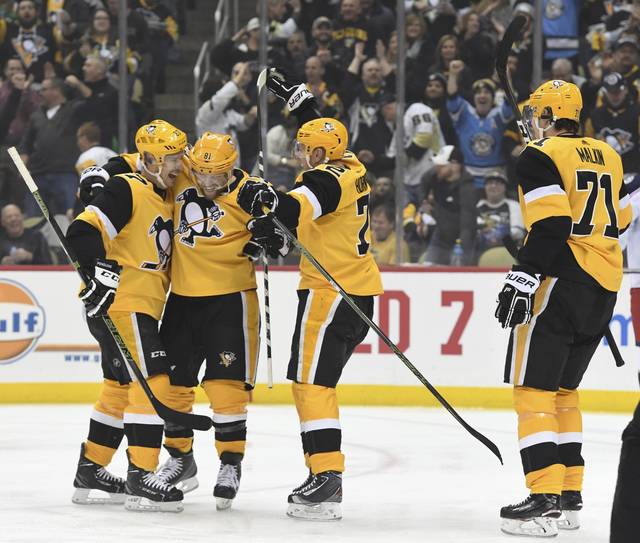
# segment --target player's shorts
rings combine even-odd
[[[206,366],[202,381],[217,379],[241,381],[250,389],[255,385],[259,344],[260,315],[257,295],[255,289],[223,295],[203,297],[188,297],[170,293],[165,308],[160,333],[166,346],[169,357],[175,366],[170,373],[170,380],[173,385],[191,387],[199,384],[198,376],[202,363],[206,359]]]
[[[143,375],[147,377],[168,372],[169,366],[166,351],[158,331],[158,321],[147,314],[122,312],[118,311],[108,313]],[[87,318],[87,322],[90,332],[100,345],[102,362],[103,376],[107,379],[116,380],[121,384],[126,384],[136,379],[131,376],[118,347],[114,339],[101,318]]]
[[[298,290],[299,301],[294,335],[292,342],[291,356],[288,367],[287,378],[296,382],[331,387],[336,387],[344,367],[355,349],[364,339],[368,332],[368,327],[356,313],[341,297],[338,292],[332,289],[314,289],[312,290]],[[351,296],[355,302],[365,315],[372,319],[374,302],[373,296]]]
[[[617,295],[598,286],[588,285],[551,277],[546,277],[535,294],[533,316],[528,324],[514,327],[511,331],[506,361],[504,379],[506,383],[549,391],[557,391],[560,387],[573,390],[577,388],[599,343],[611,319]]]

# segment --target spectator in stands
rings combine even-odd
[[[69,47],[85,33],[89,25],[90,15],[90,8],[88,4],[85,0],[57,0],[41,4],[40,20],[45,20],[58,29],[61,37],[63,46]]]
[[[640,172],[640,107],[629,92],[628,83],[618,72],[612,72],[604,78],[602,98],[603,104],[595,109],[585,123],[585,135],[597,138],[608,143],[621,155],[623,166],[625,173]]]
[[[362,44],[366,47],[362,51],[361,55],[366,53],[365,57],[374,55],[375,40],[371,41],[369,33],[369,27],[363,15],[360,0],[341,0],[340,5],[340,13],[338,18],[333,21],[333,30],[332,34],[333,38],[333,51],[340,60],[340,67],[342,70],[349,66],[355,54],[355,48],[356,44]]]
[[[424,18],[416,14],[409,13],[406,17],[405,25],[406,47],[406,57],[405,61],[406,79],[407,90],[412,99],[418,101],[421,97],[425,79],[425,66],[430,66],[434,63],[435,49],[434,45],[427,37],[427,25]]]
[[[388,204],[383,204],[371,210],[371,245],[370,249],[378,265],[384,265],[408,262],[409,256],[409,247],[403,239],[402,243],[402,255],[399,262],[397,260],[397,247],[395,229],[395,207]]]
[[[485,179],[484,196],[476,205],[477,229],[476,253],[479,259],[485,251],[494,247],[504,247],[503,239],[508,236],[517,243],[523,239],[525,232],[523,220],[518,202],[506,197],[507,181],[506,177],[500,172],[490,172]]]
[[[287,40],[285,59],[285,66],[287,66],[288,70],[294,78],[300,80],[304,79],[305,67],[305,62],[308,56],[308,50],[304,33],[301,31],[295,31]]]
[[[257,76],[259,69],[258,59],[260,43],[260,22],[258,18],[254,17],[248,21],[247,25],[239,30],[234,36],[229,39],[224,39],[214,46],[211,52],[211,64],[229,77],[233,68],[238,62],[248,63],[253,76]]]
[[[481,29],[481,21],[480,17],[477,13],[470,11],[462,17],[462,22],[459,34],[460,44],[460,56],[470,70],[471,76],[474,81],[479,79],[492,77],[495,67],[495,42],[490,35]]]
[[[366,19],[372,40],[381,40],[385,43],[388,43],[391,34],[396,28],[394,12],[390,9],[382,4],[381,0],[360,0],[362,14]]]
[[[632,92],[636,100],[640,90],[640,68],[638,65],[638,55],[639,49],[637,36],[632,35],[625,35],[613,44],[613,57],[608,70],[620,73],[627,83],[628,87]]]
[[[44,102],[31,116],[19,148],[23,158],[35,180],[41,194],[53,214],[71,214],[74,204],[78,180],[75,170],[75,163],[79,153],[76,144],[76,133],[77,127],[76,104],[70,103],[65,98],[63,81],[57,78],[47,78],[42,83],[40,93]],[[32,196],[28,194],[25,201],[25,212],[27,216],[36,216],[40,211]]]
[[[313,22],[311,31],[312,43],[309,52],[309,56],[317,56],[321,61],[325,69],[327,82],[337,87],[340,84],[343,74],[340,70],[341,62],[340,58],[334,52],[332,46],[333,41],[332,34],[332,22],[327,16],[319,16]]]
[[[23,214],[19,207],[13,204],[3,206],[0,212],[0,223],[2,227],[0,234],[0,265],[47,265],[52,263],[51,255],[45,238],[39,230],[25,229]]]
[[[453,120],[463,154],[465,167],[475,178],[477,187],[481,188],[484,183],[484,178],[489,171],[497,170],[505,174],[506,159],[503,152],[503,135],[506,127],[514,116],[511,107],[506,99],[500,107],[493,105],[495,94],[495,86],[491,80],[487,79],[476,81],[473,85],[473,106],[458,94],[458,80],[457,76],[464,68],[464,62],[455,59],[450,65],[450,71],[447,84],[447,91],[448,95],[447,106]]]
[[[449,67],[451,62],[460,58],[458,42],[457,38],[453,35],[443,35],[438,42],[436,49],[436,62],[429,68],[429,73],[441,73],[447,77],[449,74]],[[465,65],[457,74],[457,79],[458,87],[462,90],[461,94],[466,98],[470,97],[469,91],[473,80],[470,70]]]
[[[435,72],[429,75],[421,97],[423,103],[430,107],[437,116],[442,134],[446,144],[453,145],[458,145],[458,138],[450,115],[446,105],[446,91],[447,79],[443,74]]]
[[[367,166],[367,170],[376,175],[385,175],[394,168],[395,160],[395,148],[394,140],[396,117],[396,100],[394,95],[388,93],[381,96],[378,103],[380,110],[376,120],[371,126],[364,126],[359,132],[358,138],[351,146],[361,162]]]
[[[471,174],[464,167],[462,151],[457,147],[448,145],[443,147],[433,160],[435,166],[423,177],[423,194],[430,205],[429,209],[436,224],[425,258],[426,264],[449,265],[451,261],[451,253],[457,239],[461,240],[463,251],[463,265],[470,265],[474,259],[474,246],[476,234],[476,210],[477,194]]]
[[[257,107],[250,105],[251,101],[246,93],[247,88],[252,79],[252,75],[248,63],[239,62],[234,66],[230,80],[225,82],[211,95],[204,100],[197,113],[196,120],[196,127],[198,138],[206,131],[218,133],[229,133],[237,141],[237,131],[245,131],[253,125],[257,116]],[[242,153],[239,153],[238,166],[240,163]],[[245,153],[252,157],[252,153]],[[246,109],[246,113],[241,112]]]
[[[393,182],[391,178],[386,176],[381,176],[376,178],[371,187],[370,200],[370,210],[384,204],[388,204],[395,208],[395,190]]]
[[[310,56],[305,63],[305,79],[308,88],[315,97],[320,114],[325,117],[331,117],[339,119],[344,115],[343,106],[339,96],[324,79],[326,71],[325,66],[317,56]]]
[[[365,44],[360,41],[354,48],[355,54],[343,79],[343,84],[340,93],[345,109],[349,116],[349,129],[351,145],[354,146],[359,137],[368,138],[367,131],[377,131],[373,127],[380,121],[380,111],[382,99],[385,94],[393,93],[394,83],[393,78],[384,79],[379,61],[373,57],[367,60],[364,52]],[[359,78],[360,68],[363,72]]]
[[[67,76],[65,82],[67,86],[77,91],[80,97],[76,105],[77,109],[78,121],[95,121],[101,128],[102,139],[101,144],[107,147],[116,147],[117,133],[117,123],[118,93],[117,89],[111,85],[107,77],[107,63],[100,57],[91,55],[85,61],[83,67],[84,77],[82,81],[74,75]]]
[[[178,40],[178,29],[177,24],[169,8],[156,0],[138,0],[139,4],[137,11],[146,21],[149,31],[149,48],[151,56],[151,66],[149,84],[157,93],[165,93],[165,72],[169,51]]]
[[[293,183],[299,170],[299,165],[297,160],[292,157],[292,143],[295,138],[298,126],[297,118],[293,115],[289,115],[282,124],[274,125],[267,133],[266,160],[268,167],[268,180],[277,188],[286,187],[286,191],[293,187]]]
[[[573,73],[573,66],[570,60],[563,58],[558,58],[553,61],[551,65],[551,79],[555,79],[573,83],[580,88],[585,82],[587,80],[583,77]]]
[[[0,38],[2,42],[0,46],[0,63],[3,64],[10,58],[18,56],[22,62],[28,74],[33,75],[35,83],[40,83],[46,76],[50,77],[54,75],[54,65],[57,46],[52,27],[49,23],[38,23],[37,5],[34,0],[19,0],[17,10],[17,21],[7,24],[5,33]]]
[[[300,2],[293,2],[289,3],[285,0],[267,0],[267,14],[269,21],[269,36],[272,40],[273,38],[286,40],[292,36],[298,29],[296,20],[300,13]]]
[[[150,38],[149,27],[143,15],[135,9],[131,9],[131,7],[127,7],[126,19],[127,21],[127,42],[128,48],[141,55],[145,55],[149,52]],[[119,9],[119,0],[106,0],[106,6],[112,18],[111,25],[114,29],[118,29]],[[144,64],[150,64],[146,58]]]
[[[77,146],[81,153],[76,162],[75,167],[76,171],[79,175],[87,168],[94,166],[103,166],[108,160],[117,154],[111,149],[101,145],[101,130],[98,124],[94,122],[87,122],[79,126],[76,135],[76,140]]]

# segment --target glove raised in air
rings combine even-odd
[[[294,81],[285,74],[282,70],[274,68],[269,68],[266,83],[267,88],[279,98],[284,101],[289,112],[294,113],[301,110],[316,100],[313,95],[308,89],[304,83]]]
[[[98,317],[106,315],[109,308],[114,301],[116,290],[119,284],[122,268],[116,261],[107,259],[97,258],[95,261],[91,279],[86,286],[80,293],[79,296],[85,306],[88,317]]]
[[[91,201],[104,187],[110,176],[106,170],[97,166],[91,166],[82,171],[80,178],[79,193],[79,197],[81,201],[85,206],[89,205]]]
[[[540,274],[528,266],[518,265],[514,265],[511,270],[506,276],[502,290],[498,295],[498,304],[495,312],[495,316],[503,328],[507,328],[530,322],[533,314],[533,306],[535,293],[540,285]]]

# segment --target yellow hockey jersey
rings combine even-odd
[[[171,291],[179,295],[186,296],[209,296],[227,294],[256,288],[255,270],[254,265],[242,252],[243,247],[250,240],[251,235],[246,226],[251,217],[240,208],[236,201],[238,191],[249,177],[244,171],[236,169],[227,193],[217,197],[212,201],[204,197],[195,183],[187,176],[181,174],[171,192],[174,205],[174,221],[177,231],[174,241],[174,250],[171,275]]]
[[[301,204],[296,236],[347,293],[355,295],[377,295],[383,292],[379,270],[369,249],[371,241],[369,214],[369,202],[370,188],[364,177],[367,170],[351,151],[347,151],[342,159],[318,166],[297,176],[295,187],[287,193]],[[300,264],[301,277],[299,289],[329,288],[328,281],[302,256]]]
[[[572,223],[570,235],[566,243],[570,251],[562,264],[556,265],[558,277],[575,278],[570,269],[571,254],[575,265],[606,290],[619,291],[622,275],[622,253],[618,238],[620,233],[628,227],[632,218],[631,206],[623,180],[623,171],[620,156],[606,143],[595,139],[576,135],[562,135],[538,140],[528,144],[519,158],[516,169],[518,177],[520,202],[526,229],[530,230],[536,222],[553,217],[570,217]]]
[[[75,221],[84,221],[100,232],[107,259],[116,260],[123,268],[115,299],[109,311],[143,312],[156,319],[160,319],[168,290],[173,230],[173,203],[166,192],[159,189],[139,174],[120,174],[111,178],[101,192]],[[74,248],[81,253],[83,248]]]

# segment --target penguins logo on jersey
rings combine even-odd
[[[474,155],[482,157],[489,156],[492,152],[495,145],[495,140],[492,135],[484,132],[479,132],[473,136],[471,143],[472,148]]]
[[[221,229],[214,223],[222,218],[226,213],[219,207],[217,203],[200,196],[195,188],[191,187],[181,193],[176,197],[176,201],[183,202],[180,212],[180,223],[178,233],[181,235],[179,241],[192,248],[195,244],[195,238],[200,237],[208,238],[212,237],[221,238],[224,234]]]
[[[161,271],[167,270],[171,255],[171,243],[173,232],[173,219],[164,220],[161,216],[157,216],[154,221],[149,230],[149,235],[155,235],[155,242],[158,258],[158,262],[143,262],[141,266],[142,269]]]
[[[224,351],[220,353],[219,352],[220,360],[220,365],[222,365],[225,367],[230,367],[233,362],[237,359],[236,354],[230,351]]]

